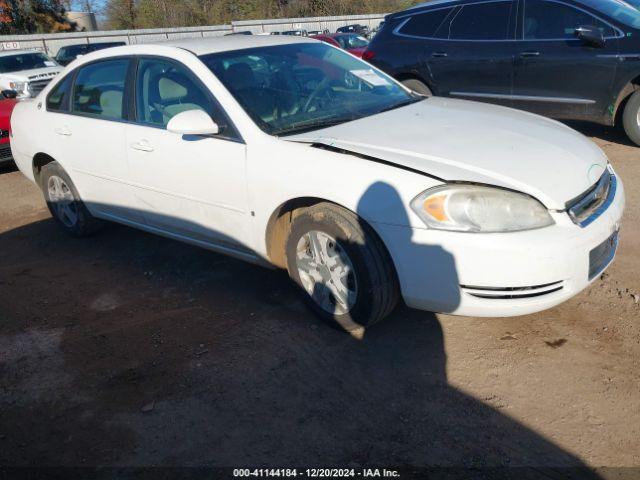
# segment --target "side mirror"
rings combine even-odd
[[[5,98],[9,99],[13,99],[17,98],[18,94],[18,92],[14,90],[3,90],[2,92],[2,96]]]
[[[575,29],[575,33],[578,38],[585,44],[591,46],[599,48],[603,48],[605,45],[605,41],[603,33],[597,28],[592,26],[580,26]]]
[[[220,128],[211,118],[207,113],[202,110],[195,110],[195,109],[179,113],[170,120],[167,126],[167,130],[173,133],[184,135],[215,135],[220,132]]]

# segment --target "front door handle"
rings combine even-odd
[[[153,146],[150,145],[148,141],[144,140],[141,140],[141,141],[134,143],[133,142],[130,146],[132,149],[144,152],[153,152],[154,150]]]
[[[71,136],[72,134],[72,132],[66,127],[62,127],[64,128],[57,128],[53,131],[58,135],[63,136]]]
[[[437,58],[444,58],[448,56],[449,55],[445,52],[433,52],[431,56]]]
[[[540,56],[540,52],[536,51],[525,51],[520,53],[520,56],[524,58],[529,57],[535,57]]]

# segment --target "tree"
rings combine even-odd
[[[136,0],[109,0],[106,6],[107,25],[112,29],[134,29],[139,28],[138,21],[138,5]]]
[[[75,30],[76,24],[69,21],[66,15],[66,11],[61,0],[2,0],[0,3],[0,14],[2,18],[0,22],[0,33],[5,34],[14,34],[45,33],[71,31]]]

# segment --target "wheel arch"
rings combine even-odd
[[[394,259],[382,236],[377,232],[374,226],[351,209],[337,202],[318,197],[299,197],[290,199],[280,204],[271,214],[268,221],[265,234],[266,250],[268,258],[271,263],[279,268],[286,269],[286,260],[285,245],[293,218],[302,210],[321,203],[329,203],[348,211],[356,215],[361,223],[369,228],[377,238],[381,242],[391,263],[391,267],[397,279],[398,275]]]
[[[615,102],[614,107],[612,118],[614,125],[620,124],[625,105],[628,100],[633,93],[640,89],[640,76],[637,76],[626,84],[620,91]]]
[[[40,185],[40,180],[41,172],[43,167],[48,164],[56,161],[53,157],[43,152],[38,152],[33,158],[32,164],[33,174],[34,179],[37,185]]]

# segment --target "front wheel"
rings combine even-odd
[[[322,203],[309,208],[294,216],[286,246],[287,266],[289,275],[300,288],[306,301],[314,312],[323,319],[350,332],[354,332],[370,326],[388,316],[398,303],[399,291],[396,275],[385,247],[375,233],[353,213],[330,203]]]
[[[81,199],[72,181],[64,169],[56,162],[51,162],[43,167],[41,173],[41,185],[47,205],[52,215],[59,225],[70,235],[76,237],[88,236],[96,232],[103,225],[100,221],[92,216]]]
[[[636,91],[628,100],[623,111],[623,124],[625,132],[630,140],[640,147],[640,91]]]

